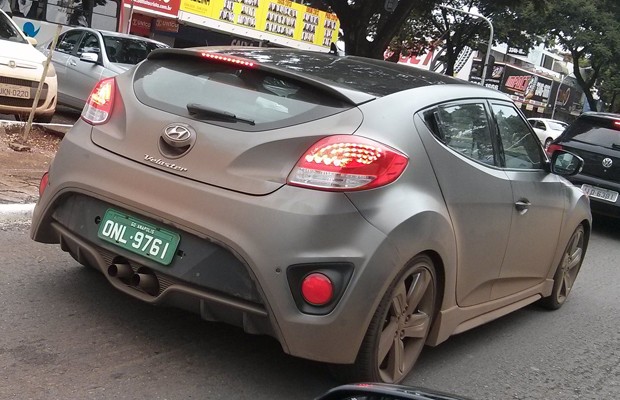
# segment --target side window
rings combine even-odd
[[[61,36],[58,41],[56,48],[56,51],[67,53],[72,53],[72,52],[80,38],[82,34],[82,31],[71,31]]]
[[[100,46],[99,41],[96,35],[90,32],[86,33],[79,46],[77,52],[78,57],[83,53],[95,53],[100,54]]]
[[[538,169],[542,168],[543,158],[541,146],[536,137],[532,135],[526,123],[521,117],[517,110],[512,105],[494,104],[492,106],[494,115],[497,123],[502,144],[506,168],[527,169]]]
[[[490,165],[496,165],[496,160],[493,148],[491,133],[484,104],[479,103],[470,103],[466,104],[452,104],[438,107],[425,113],[425,121],[438,140],[457,152],[475,161]]]

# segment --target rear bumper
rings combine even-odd
[[[114,287],[148,303],[178,306],[199,313],[204,319],[224,321],[243,327],[247,332],[268,334],[277,338],[286,352],[296,356],[325,362],[350,363],[354,361],[381,293],[398,265],[397,254],[381,232],[370,225],[343,194],[321,192],[286,186],[266,196],[250,196],[194,182],[117,156],[92,144],[80,121],[65,138],[50,171],[50,184],[34,210],[31,236],[39,242],[58,243],[81,262],[90,264],[101,270]],[[182,257],[177,255],[169,266],[158,265],[97,238],[97,217],[101,217],[109,206],[181,234]],[[289,267],[301,264],[351,265],[352,272],[337,304],[325,315],[313,315],[301,311],[295,301],[287,274]],[[109,264],[120,261],[128,262],[135,272],[144,267],[160,281],[160,289],[154,296],[145,293],[124,280],[106,274]],[[96,174],[96,182],[91,171],[109,171]]]

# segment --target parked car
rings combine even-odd
[[[578,155],[585,160],[582,172],[568,178],[572,182],[579,187],[589,196],[592,212],[618,218],[620,217],[620,202],[617,195],[620,191],[620,114],[593,112],[587,112],[580,115],[554,143],[547,149],[551,153],[558,150],[568,150]]]
[[[61,104],[76,108],[82,108],[94,86],[101,79],[114,76],[127,70],[143,60],[154,49],[170,47],[166,44],[138,36],[88,28],[75,28],[66,31],[60,35],[53,53],[52,60],[58,75],[58,100]],[[45,44],[42,49],[47,55],[51,42]]]
[[[39,84],[44,71],[45,56],[33,46],[37,40],[25,36],[14,22],[4,11],[0,10],[0,114],[14,114],[19,119],[27,118],[31,112]],[[38,103],[35,112],[35,122],[49,122],[55,111],[57,99],[57,79],[54,67],[50,65],[47,71]]]
[[[556,151],[549,161],[525,118],[511,100],[499,92],[442,75],[382,61],[289,49],[243,48],[157,49],[133,71],[99,81],[83,110],[81,118],[63,140],[49,173],[43,177],[32,221],[32,239],[46,243],[58,243],[80,263],[98,269],[116,289],[148,303],[174,305],[198,312],[204,319],[235,324],[250,333],[273,335],[288,354],[332,364],[333,373],[346,381],[400,382],[413,367],[424,345],[436,345],[453,336],[537,301],[550,309],[560,308],[571,290],[584,257],[591,228],[591,215],[586,195],[559,175],[576,174],[583,162],[568,151]]]
[[[568,125],[568,123],[561,121],[552,119],[542,118],[528,118],[528,122],[532,125],[534,131],[542,144],[543,144],[546,149],[550,143],[554,140],[565,130]]]

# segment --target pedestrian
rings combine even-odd
[[[12,17],[12,11],[10,3],[10,0],[0,0],[0,10],[4,11],[9,17]]]

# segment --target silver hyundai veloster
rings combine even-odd
[[[592,226],[588,198],[561,176],[579,173],[583,160],[561,149],[548,158],[526,119],[508,97],[498,92],[434,73],[382,61],[284,49],[243,48],[158,49],[134,69],[99,82],[88,99],[81,118],[63,140],[52,166],[41,182],[41,196],[33,214],[32,238],[38,242],[58,244],[81,264],[95,268],[118,290],[151,304],[176,306],[196,312],[204,319],[237,325],[249,333],[273,335],[288,354],[331,364],[333,372],[348,381],[400,382],[412,369],[424,345],[436,345],[455,335],[535,302],[553,310],[561,307],[571,290],[584,258]]]

